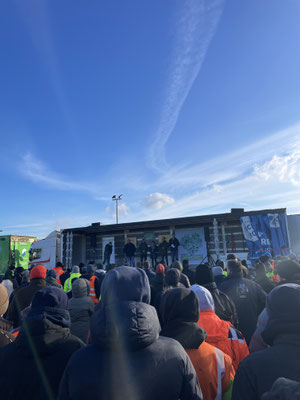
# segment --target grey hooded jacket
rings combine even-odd
[[[72,334],[78,337],[86,344],[90,325],[90,319],[94,311],[94,305],[93,300],[89,297],[90,287],[89,283],[86,279],[80,278],[75,280],[72,286],[72,297],[69,301],[68,305],[68,309],[71,317],[71,327],[70,329]]]

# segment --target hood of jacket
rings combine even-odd
[[[167,291],[162,297],[160,307],[160,312],[162,323],[162,327],[161,336],[166,336],[178,340],[185,349],[198,349],[201,344],[205,339],[207,333],[197,324],[200,313],[199,302],[195,293],[189,289],[185,288],[177,288]]]
[[[132,351],[148,346],[158,339],[160,330],[160,326],[156,311],[153,307],[149,305],[150,299],[150,290],[149,281],[144,271],[141,269],[123,266],[107,272],[102,285],[101,300],[100,306],[91,319],[91,342],[99,347],[115,351],[125,350]]]
[[[80,279],[75,280],[72,285],[72,297],[75,298],[80,298],[89,296],[90,290],[90,284],[88,280],[83,278],[78,278]]]
[[[281,337],[288,341],[288,337],[295,338],[298,343],[300,343],[300,339],[296,339],[300,337],[300,285],[290,283],[281,285],[273,289],[267,296],[266,309],[268,317],[269,318],[266,326],[262,333],[262,337],[267,344],[271,345],[276,341],[280,340]]]
[[[54,354],[57,350],[57,345],[65,342],[70,335],[70,330],[61,326],[55,324],[44,318],[42,319],[33,319],[24,321],[20,332],[15,341],[18,350],[24,357],[31,358],[35,358],[37,354],[32,350],[34,347],[40,356]]]

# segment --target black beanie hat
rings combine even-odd
[[[201,264],[197,266],[195,276],[195,283],[199,285],[203,285],[215,282],[213,274],[212,269],[208,264]]]
[[[297,262],[293,260],[283,260],[285,261],[281,261],[277,266],[275,272],[278,273],[281,278],[289,280],[289,279],[293,279],[296,274],[300,279],[300,264]]]

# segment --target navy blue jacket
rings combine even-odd
[[[274,289],[270,293],[267,298],[267,311],[269,318],[266,328],[262,333],[263,340],[271,346],[264,350],[252,353],[241,362],[236,373],[233,388],[232,400],[252,400],[261,399],[262,394],[270,390],[274,382],[280,377],[288,378],[295,381],[300,382],[300,285],[294,285],[294,287],[285,287],[281,286]],[[293,400],[296,397],[288,397]]]
[[[137,268],[119,267],[107,273],[102,286],[102,305],[94,314],[91,324],[91,340],[92,344],[74,354],[67,367],[61,382],[59,400],[106,399],[112,400],[125,399],[146,400],[202,399],[202,395],[195,371],[187,355],[182,347],[177,341],[167,338],[159,338],[160,326],[155,309],[148,304],[150,300],[150,291],[149,282],[145,272]]]
[[[238,325],[239,329],[243,334],[246,340],[247,344],[249,344],[252,336],[256,328],[257,320],[259,315],[265,306],[266,298],[266,294],[258,284],[242,277],[242,273],[238,274],[230,274],[221,285],[220,290],[227,294],[235,304],[238,317]]]

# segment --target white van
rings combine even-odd
[[[53,269],[59,260],[60,256],[60,232],[56,231],[53,231],[44,239],[39,240],[34,242],[31,247],[30,251],[29,262],[29,268],[39,264],[43,265],[48,269]]]

